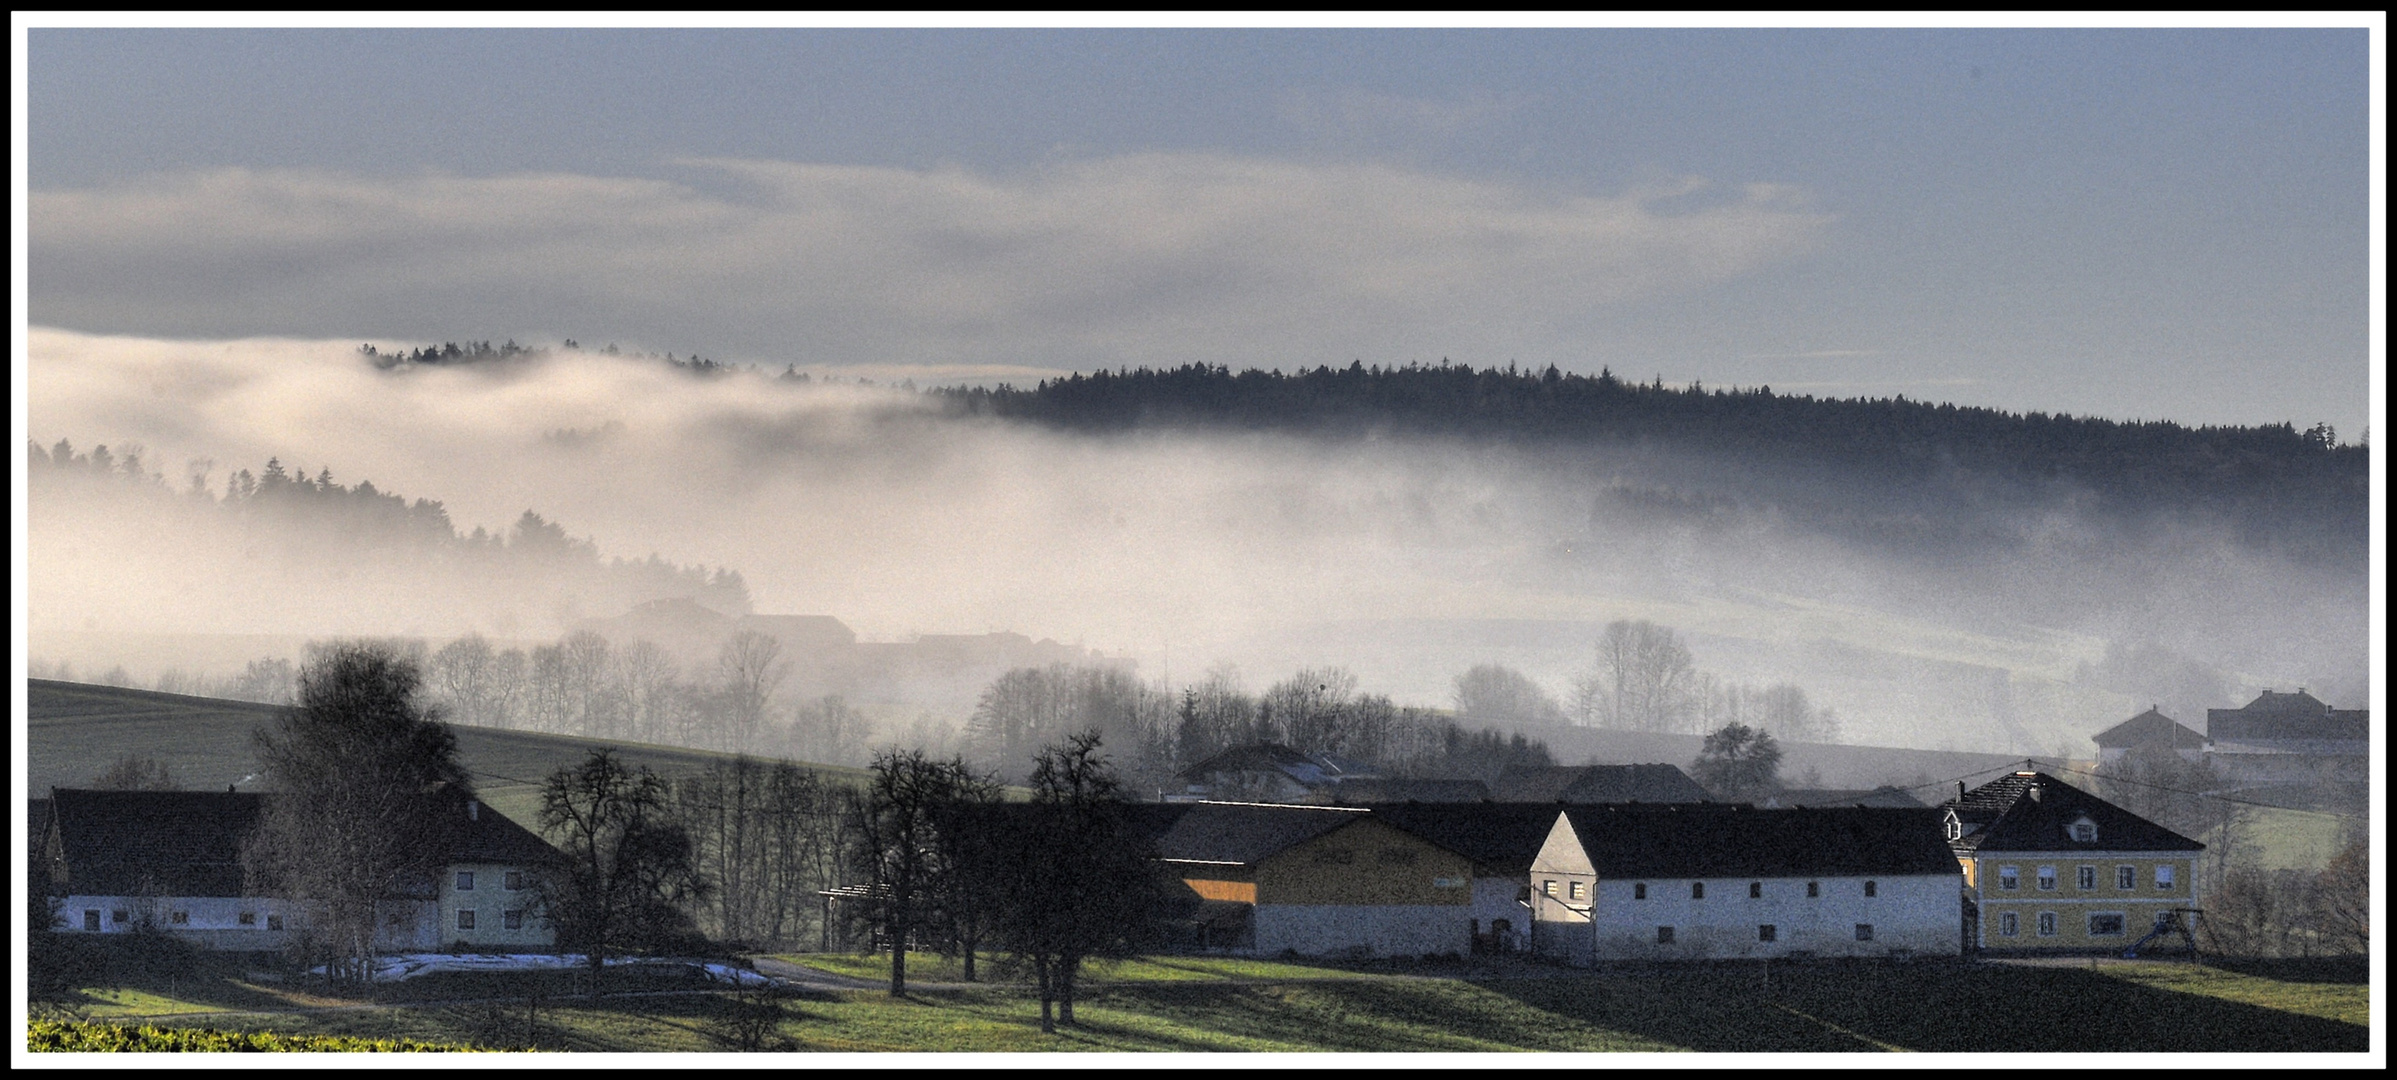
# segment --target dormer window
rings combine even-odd
[[[2069,825],[2069,834],[2072,840],[2079,843],[2094,843],[2097,839],[2097,827],[2093,820],[2086,817],[2081,817]]]
[[[1945,818],[1945,835],[1948,840],[1953,841],[1961,839],[1963,832],[1962,822],[1955,814],[1951,813]]]

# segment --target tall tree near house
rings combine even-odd
[[[990,895],[980,884],[989,878],[991,861],[1006,855],[986,829],[992,819],[987,809],[1001,803],[1002,787],[990,777],[975,775],[960,768],[948,796],[934,806],[934,842],[936,849],[936,872],[931,893],[948,941],[961,952],[963,979],[968,982],[978,981],[977,955],[997,916]]]
[[[705,899],[711,888],[697,868],[694,847],[686,831],[670,819],[667,783],[646,766],[630,768],[609,749],[594,749],[581,764],[559,768],[545,780],[539,823],[569,857],[566,871],[544,899],[561,946],[585,952],[595,988],[607,953],[647,949],[674,944],[691,930],[690,905]]]
[[[946,809],[975,778],[962,759],[937,762],[918,750],[900,751],[893,749],[876,754],[867,786],[853,801],[851,829],[861,870],[869,877],[877,904],[876,914],[892,956],[890,995],[904,997],[908,945],[936,914],[939,882],[944,872],[937,832]]]
[[[385,644],[338,643],[312,651],[299,673],[298,702],[255,738],[262,775],[270,792],[244,858],[254,888],[317,902],[325,916],[316,926],[336,958],[329,969],[340,981],[363,983],[375,954],[376,906],[383,900],[419,894],[436,879],[464,817],[457,812],[459,797],[471,791],[467,772],[459,761],[455,737],[436,711],[420,704],[418,667]]]
[[[776,637],[753,630],[742,630],[731,636],[719,650],[718,669],[726,704],[720,749],[739,750],[750,748],[762,730],[772,697],[788,674],[791,664],[782,657],[782,645]]]
[[[1731,800],[1748,800],[1768,795],[1779,787],[1778,768],[1783,754],[1770,733],[1740,724],[1730,724],[1706,736],[1699,755],[1691,767],[1691,777],[1712,792]]]
[[[1166,895],[1155,869],[1154,843],[1131,828],[1124,809],[1123,786],[1101,750],[1100,735],[1089,731],[1043,750],[1034,764],[1031,805],[994,807],[982,889],[995,897],[997,940],[1034,971],[1042,999],[1042,1031],[1054,1034],[1057,1023],[1073,1024],[1078,975],[1087,958],[1128,955],[1153,941],[1159,922],[1168,916]]]
[[[2371,911],[2370,894],[2369,849],[2365,838],[2359,835],[2352,839],[2315,879],[2313,894],[2313,920],[2317,930],[2331,947],[2360,954],[2369,952]]]

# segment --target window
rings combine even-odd
[[[2080,890],[2087,891],[2095,890],[2097,886],[2097,870],[2095,866],[2083,865],[2078,867],[2077,878],[2077,886]]]
[[[1874,940],[1874,929],[1872,924],[1855,924],[1855,940],[1862,942]]]
[[[1998,869],[1998,881],[2000,890],[2015,890],[2019,888],[2019,876],[2018,867],[2010,865],[2001,865]]]
[[[2126,919],[2124,913],[2090,913],[2088,917],[2088,937],[2105,937],[2124,936]]]
[[[1999,915],[1999,936],[2010,937],[2017,936],[2019,929],[2019,922],[2017,912],[2004,912]]]
[[[2135,866],[2124,865],[2116,867],[2116,889],[2126,890],[2135,888],[2136,872]]]
[[[1572,881],[1567,883],[1568,898],[1577,900],[1582,898],[1583,883],[1576,881]]]
[[[83,930],[90,932],[96,932],[101,929],[100,914],[97,909],[85,909],[83,913]]]
[[[2075,842],[2086,843],[2094,843],[2097,838],[2097,829],[2095,823],[2089,819],[2083,818],[2074,822],[2069,828],[2070,836]]]
[[[1693,882],[1691,888],[1691,898],[1695,900],[1704,898],[1704,886],[1703,882]]]
[[[1761,899],[1761,882],[1751,882],[1749,889],[1749,895],[1751,899]]]
[[[2039,866],[2037,870],[2038,889],[2045,891],[2053,891],[2056,887],[2057,874],[2055,866]]]
[[[1963,832],[1961,820],[1951,815],[1946,819],[1944,826],[1946,839],[1953,841],[1961,838]]]
[[[123,924],[129,922],[129,911],[126,909],[113,909],[110,914],[110,921],[115,924]]]
[[[180,910],[171,912],[170,917],[170,925],[189,925],[189,912]]]
[[[522,929],[523,919],[523,910],[508,910],[503,912],[503,929],[516,930]]]
[[[1868,880],[1864,882],[1863,891],[1863,895],[1867,897],[1877,897],[1877,882],[1873,880]]]
[[[1810,898],[1816,898],[1820,896],[1819,886],[1819,882],[1809,881],[1806,887],[1806,895]]]
[[[267,929],[271,931],[280,931],[284,929],[284,924],[282,915],[273,913],[269,913],[267,917]]]
[[[476,911],[471,909],[460,909],[457,913],[456,925],[459,930],[471,930],[476,928]]]
[[[521,871],[512,870],[505,872],[503,882],[504,888],[508,891],[517,891],[523,889],[523,875]]]
[[[455,891],[471,891],[475,888],[474,871],[460,871],[456,873]]]
[[[2057,932],[2057,923],[2056,912],[2039,912],[2037,918],[2037,932],[2039,936],[2046,937],[2055,936]]]
[[[2163,890],[2171,889],[2174,884],[2174,866],[2168,863],[2155,866],[2155,880],[2156,888]]]
[[[1634,883],[1634,900],[1643,900],[1647,899],[1647,887],[1645,883]]]
[[[1674,926],[1658,926],[1656,939],[1658,944],[1674,944],[1675,937]]]
[[[237,921],[240,926],[254,926],[256,923],[256,916],[254,912],[247,911],[243,911],[238,914]]]
[[[1775,942],[1777,938],[1777,926],[1770,924],[1763,924],[1758,927],[1758,941],[1763,942]]]
[[[1555,886],[1556,883],[1552,880],[1544,880],[1542,883],[1542,892],[1544,896],[1553,897],[1556,895]]]

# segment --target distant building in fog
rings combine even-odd
[[[2266,691],[2243,709],[2208,709],[2206,759],[2231,782],[2242,787],[2368,783],[2370,772],[2368,709],[2334,709],[2300,689],[2293,693]]]
[[[2093,739],[2099,749],[2098,760],[2100,765],[2112,765],[2133,754],[2172,753],[2191,763],[2199,761],[2205,753],[2206,736],[2175,721],[2160,712],[2160,706],[2152,706],[2149,710],[2095,735]]]

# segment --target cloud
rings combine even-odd
[[[1579,352],[1594,311],[1702,288],[1805,253],[1832,220],[1786,186],[1685,183],[1598,195],[1559,194],[1384,165],[1298,163],[1216,154],[1174,153],[1091,159],[1010,175],[716,159],[679,162],[692,183],[554,174],[376,179],[316,172],[228,170],[32,195],[29,284],[33,322],[92,331],[182,337],[370,335],[413,340],[514,333],[632,341],[766,363],[1084,368],[1197,361],[1298,363]]]

